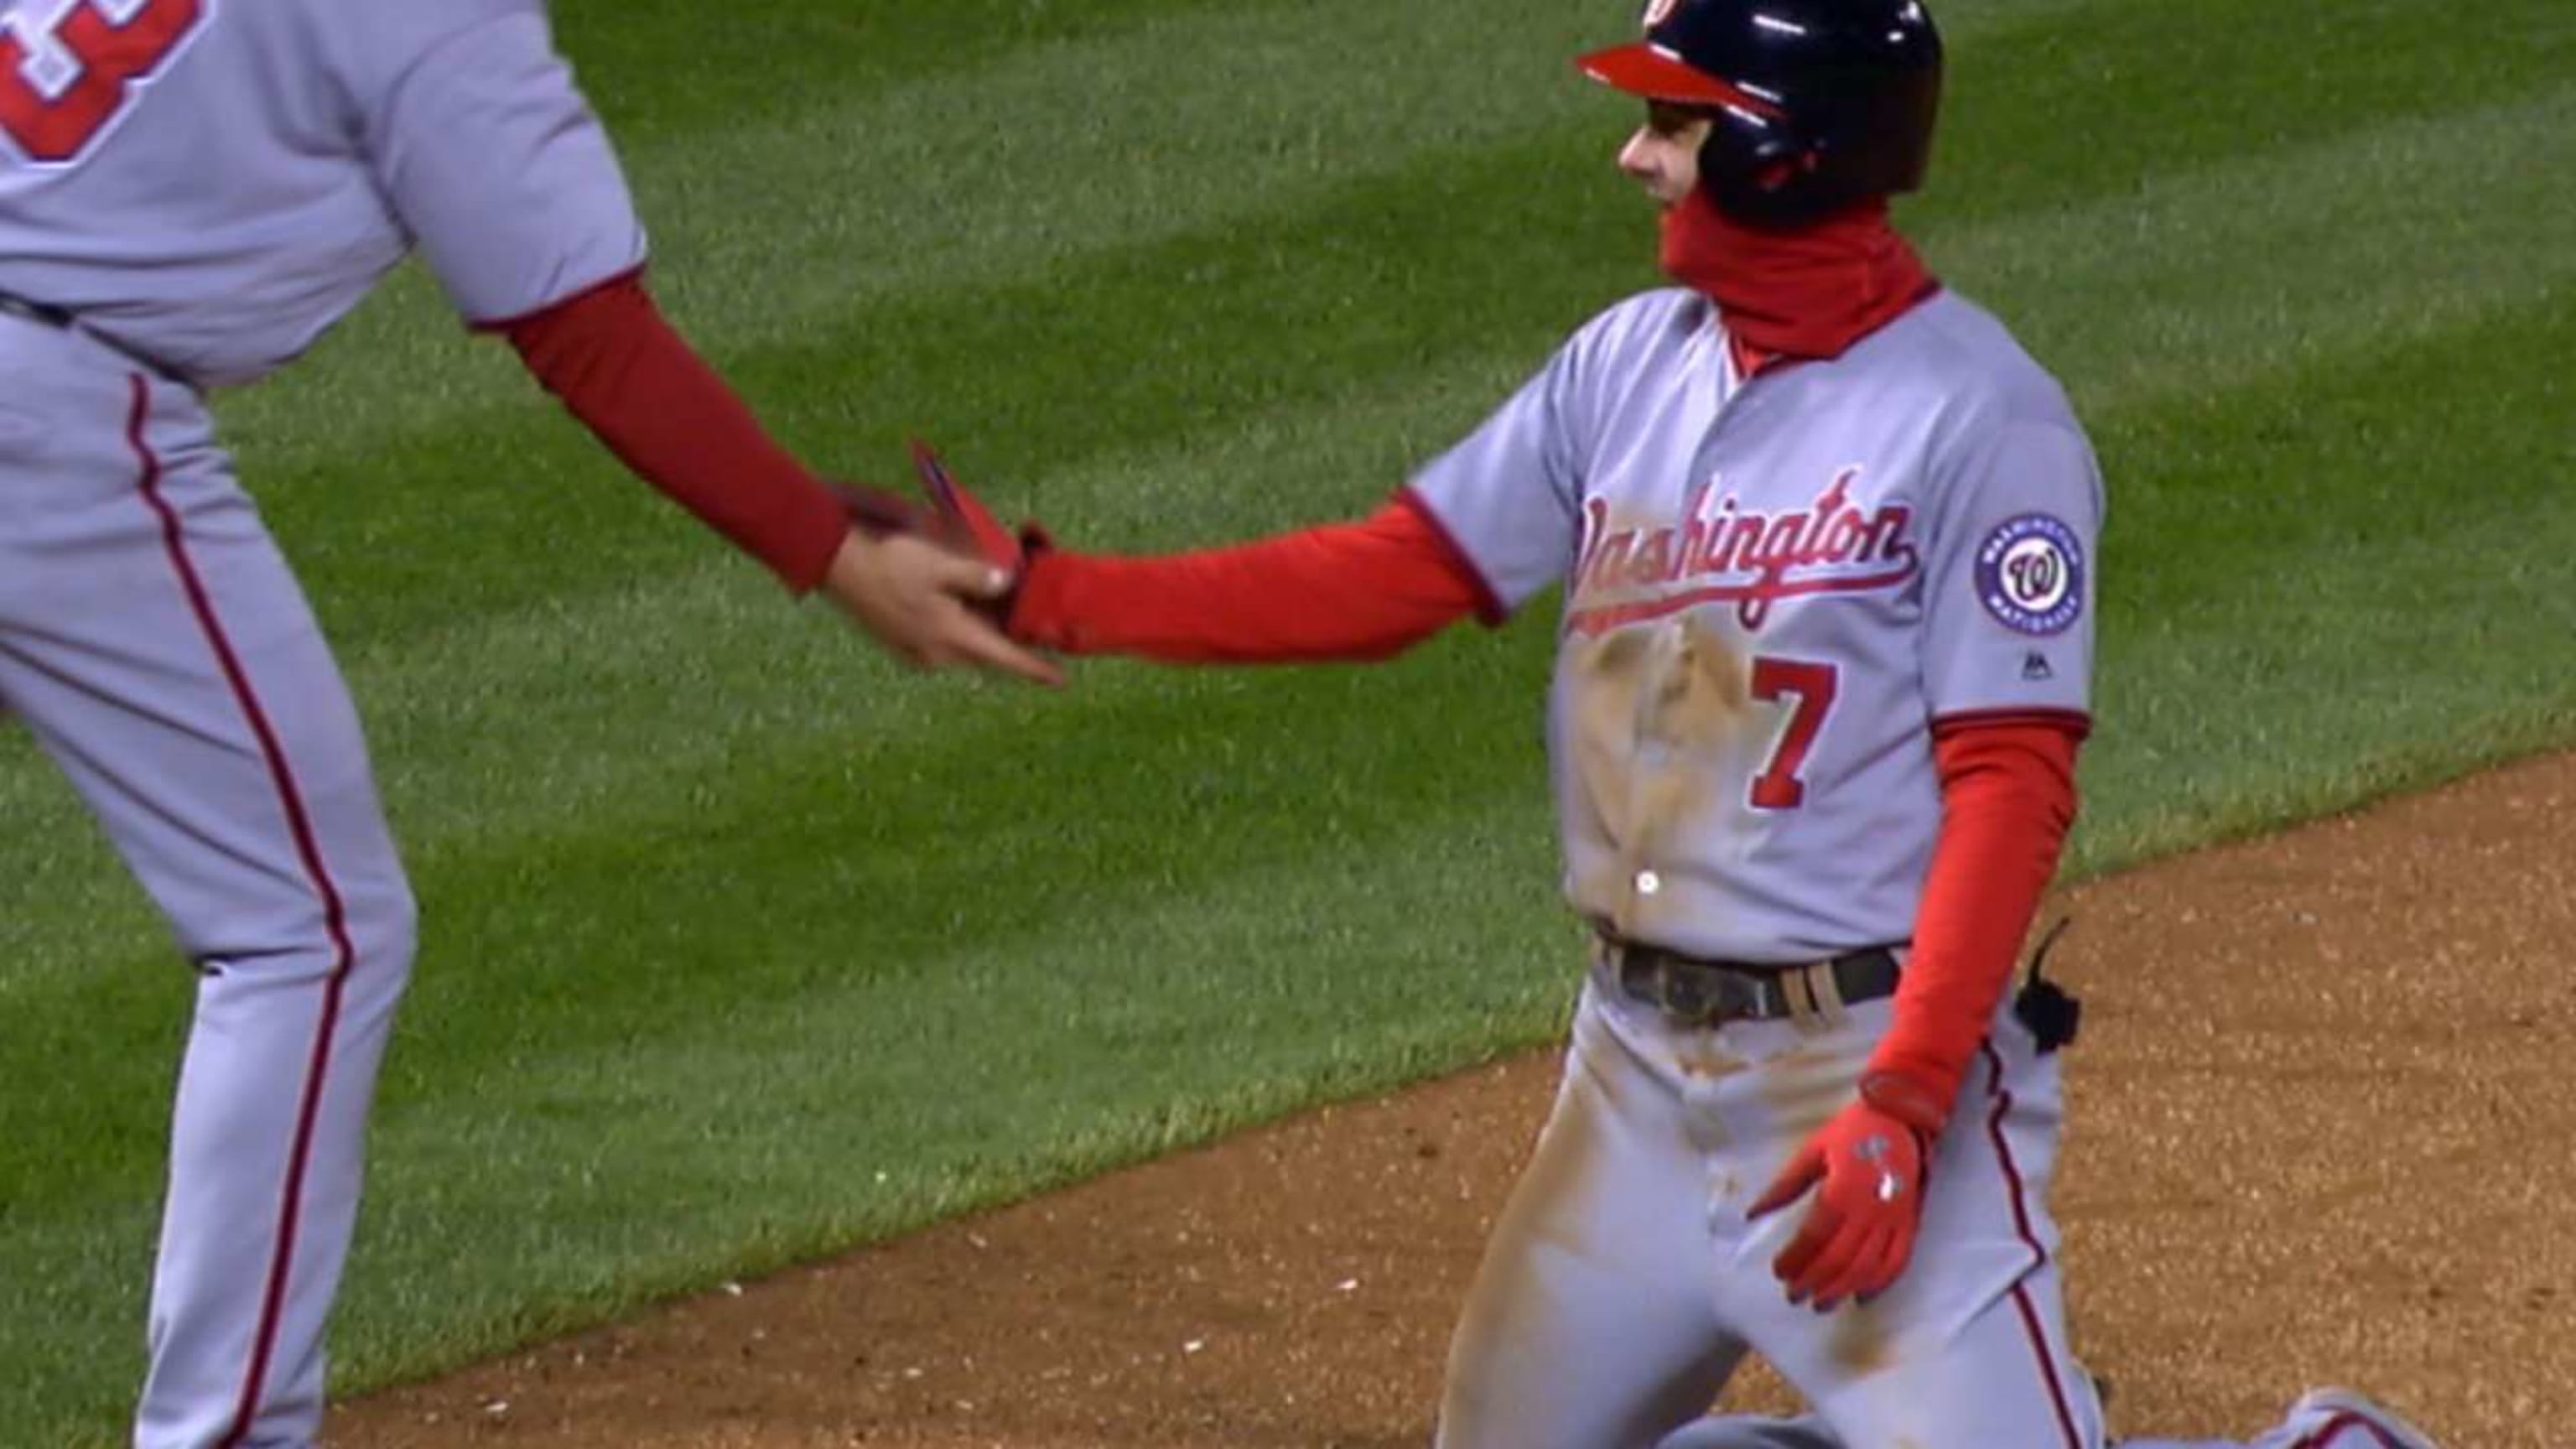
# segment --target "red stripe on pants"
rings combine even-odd
[[[2376,1426],[2354,1414],[2346,1412],[2336,1414],[2317,1430],[2299,1440],[2293,1449],[2328,1449],[2334,1438],[2346,1429],[2358,1428],[2366,1432],[2371,1440],[2386,1449],[2399,1449],[2398,1445]]]
[[[161,492],[162,468],[146,437],[150,386],[140,374],[132,376],[128,439],[140,465],[139,491],[159,520],[166,553],[199,626],[257,743],[287,822],[304,875],[322,903],[333,955],[302,1092],[280,1205],[275,1248],[268,1272],[250,1361],[231,1425],[218,1443],[218,1449],[233,1449],[248,1436],[261,1397],[282,1318],[311,1147],[346,978],[355,958],[341,897],[321,858],[309,816],[279,740],[221,622],[188,550],[179,517]]]
[[[2034,1269],[2049,1262],[2047,1251],[2037,1238],[2027,1207],[2025,1184],[2010,1151],[2003,1127],[2013,1101],[2003,1086],[2004,1064],[1990,1041],[1980,1045],[1988,1066],[1993,1107],[1986,1124],[1997,1160],[2005,1176],[2018,1236],[2034,1255]],[[2067,1449],[2084,1449],[2057,1365],[2038,1314],[2023,1283],[2015,1283],[2010,1293],[2048,1390]]]

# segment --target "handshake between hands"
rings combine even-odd
[[[826,482],[852,523],[820,587],[833,601],[899,659],[920,668],[972,665],[1054,687],[1065,682],[1060,667],[1009,638],[1007,618],[1035,532],[1016,534],[999,523],[981,502],[954,482],[927,443],[914,439],[910,448],[927,499],[921,502],[866,485]]]

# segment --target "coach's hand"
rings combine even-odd
[[[1006,597],[1014,581],[1006,570],[908,531],[873,534],[854,527],[833,558],[821,590],[899,659],[926,669],[965,663],[1052,686],[1064,683],[1062,673],[1053,663],[1006,638],[982,606]]]
[[[1856,1100],[1817,1130],[1746,1213],[1756,1220],[1784,1207],[1816,1188],[1815,1198],[1794,1238],[1774,1260],[1774,1275],[1787,1285],[1790,1302],[1811,1302],[1818,1312],[1829,1311],[1848,1299],[1873,1297],[1893,1284],[1908,1264],[1919,1226],[1925,1180],[1925,1143],[1916,1128],[1865,1101]]]

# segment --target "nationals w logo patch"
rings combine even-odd
[[[1989,534],[1976,555],[1975,578],[1979,597],[1990,614],[2010,629],[2030,635],[2052,635],[2066,630],[2082,613],[2085,563],[2081,543],[2071,528],[2052,515],[2028,512],[2006,520]]]

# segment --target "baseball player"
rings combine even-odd
[[[1472,614],[1493,624],[1553,584],[1564,590],[1548,727],[1568,900],[1594,932],[1562,1086],[1533,1157],[1499,1219],[1453,1340],[1437,1440],[1448,1449],[2094,1449],[2105,1441],[2100,1402],[2068,1348],[2049,1188],[2074,1006],[2042,981],[2012,990],[2019,949],[2076,810],[2075,757],[2088,729],[2101,480],[2064,393],[1991,315],[1937,283],[1890,223],[1887,198],[1921,181],[1940,94],[1941,42],[1916,0],[1653,0],[1642,40],[1581,57],[1584,72],[1646,103],[1618,163],[1662,209],[1661,265],[1680,286],[1623,300],[1586,324],[1508,401],[1370,518],[1236,547],[1150,558],[1081,556],[1030,532],[1011,632],[1048,649],[1187,662],[1380,659]],[[2331,1389],[2301,1399],[2264,1449],[2429,1449],[2424,1436],[2369,1400]],[[1799,1421],[1702,1417],[1748,1351],[1775,1364],[1813,1409]]]
[[[60,763],[161,910],[201,979],[174,1111],[166,1211],[151,1291],[148,1371],[133,1439],[143,1449],[301,1449],[314,1441],[324,1393],[323,1333],[360,1193],[362,1128],[414,947],[414,905],[378,804],[357,719],[312,615],[212,434],[205,391],[252,380],[295,358],[415,247],[471,324],[506,338],[538,379],[635,471],[768,567],[792,593],[822,592],[886,647],[917,664],[975,663],[1047,681],[1054,666],[1006,640],[973,607],[1008,581],[919,537],[855,533],[836,502],[664,323],[640,281],[646,245],[609,142],[554,51],[540,0],[0,0],[0,360],[9,393],[0,434],[0,701]]]

